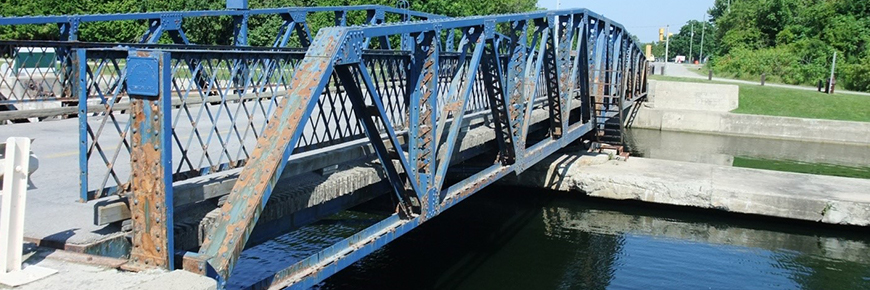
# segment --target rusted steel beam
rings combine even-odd
[[[511,43],[513,47],[507,66],[505,87],[507,91],[506,96],[507,115],[509,119],[512,142],[514,149],[515,155],[520,156],[525,150],[525,141],[522,137],[522,127],[524,116],[524,94],[526,67],[528,56],[528,20],[522,19],[511,23],[510,31]]]
[[[349,36],[348,29],[338,28],[326,28],[321,30],[305,57],[298,65],[289,84],[288,97],[282,99],[278,106],[278,111],[271,118],[266,129],[257,141],[257,146],[221,210],[221,217],[206,237],[198,256],[186,256],[185,269],[191,271],[207,274],[220,280],[226,279],[230,273],[275,185],[302,132],[303,127],[317,101],[329,82],[334,66],[338,62],[349,62],[358,61],[362,51],[361,38],[356,35]],[[356,42],[348,41],[355,38]]]
[[[166,52],[131,50],[127,62],[127,74],[137,76],[128,79],[127,84],[131,99],[132,129],[131,141],[132,145],[131,153],[132,175],[130,206],[133,228],[131,262],[138,267],[157,267],[172,270],[174,254],[173,227],[173,208],[171,129],[171,114],[165,110],[171,105],[170,91],[171,77],[170,54]]]
[[[485,85],[487,91],[490,109],[493,119],[493,124],[495,131],[495,138],[499,148],[499,152],[498,161],[505,165],[514,163],[516,159],[516,154],[511,131],[510,120],[508,113],[507,97],[504,88],[504,81],[500,55],[498,47],[498,43],[488,39],[488,44],[487,49],[482,60],[482,69]]]
[[[413,88],[409,101],[409,154],[412,170],[407,171],[411,179],[418,187],[417,195],[421,202],[421,215],[427,218],[434,216],[438,202],[434,199],[429,199],[429,183],[432,172],[436,148],[435,134],[436,113],[438,94],[440,38],[442,32],[438,29],[431,31],[412,35],[416,40],[412,62],[411,75],[408,82]]]

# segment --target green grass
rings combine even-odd
[[[702,83],[730,84],[739,85],[739,107],[732,113],[778,116],[849,121],[870,122],[870,96],[855,95],[838,93],[833,95],[824,94],[815,91],[765,86],[750,84],[737,84],[724,82],[708,81],[703,79],[681,78],[654,75],[649,79],[657,80]]]
[[[864,167],[856,167],[827,164],[814,164],[795,161],[779,160],[774,160],[746,157],[734,157],[733,167],[749,168],[789,172],[822,175],[857,178],[870,179],[870,168]]]

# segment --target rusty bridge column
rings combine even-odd
[[[131,168],[132,168],[130,205],[133,227],[132,249],[130,257],[133,267],[138,268],[156,267],[173,270],[173,193],[172,183],[171,114],[165,110],[171,107],[171,75],[170,54],[165,52],[138,50],[130,50],[127,60],[127,91],[130,97],[131,107]]]

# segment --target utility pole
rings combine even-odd
[[[561,25],[561,23],[559,23],[556,27],[555,31],[553,31],[554,42],[557,47],[559,46],[559,32]],[[559,9],[561,9],[561,0],[557,0],[556,7],[557,11]],[[560,20],[558,16],[555,16],[555,20],[557,21],[561,21]]]
[[[669,55],[669,44],[670,36],[669,29],[669,25],[667,25],[665,34],[666,40],[666,49],[665,54],[664,65],[662,74],[664,75],[667,70]]]
[[[833,55],[832,63],[832,67],[830,76],[829,81],[829,91],[832,95],[833,94],[834,88],[834,82],[835,72],[836,62],[837,52],[835,51]]]
[[[691,27],[690,46],[690,52],[688,56],[689,60],[687,60],[691,63],[693,63],[692,58],[693,60],[693,53],[692,55],[693,50],[694,34],[694,24],[693,22]]]
[[[699,63],[702,62],[703,62],[703,54],[704,44],[705,32],[707,24],[707,20],[706,19],[707,15],[705,14],[703,18],[704,20],[702,23],[703,27],[702,28],[702,33],[701,46],[699,58]]]

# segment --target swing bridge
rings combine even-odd
[[[44,223],[79,223],[81,231],[52,230],[57,234],[28,234],[26,239],[44,246],[127,259],[124,269],[180,269],[212,277],[224,288],[307,288],[323,280],[504,177],[520,173],[566,146],[587,140],[619,142],[633,105],[647,95],[647,57],[623,26],[584,8],[455,18],[384,6],[306,7],[247,9],[246,4],[229,1],[227,10],[18,17],[0,18],[0,28],[57,27],[59,40],[43,41],[0,39],[0,122],[0,135],[32,137],[41,165],[31,178],[31,198],[51,199],[69,209],[43,209],[38,202],[28,205],[28,225]],[[344,210],[370,202],[387,214],[352,234],[332,237],[328,246],[301,252],[283,267],[252,279],[236,268],[248,249],[276,237],[297,231]],[[144,30],[137,43],[108,43],[79,41],[79,34],[95,23],[133,23]],[[234,28],[229,46],[192,44],[184,30],[208,18],[222,18]],[[280,23],[271,46],[249,46],[249,26]],[[79,243],[77,236],[97,235]]]

